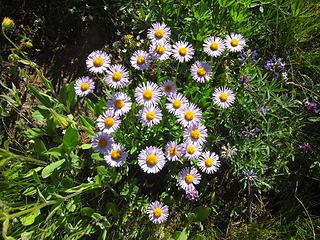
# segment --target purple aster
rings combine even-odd
[[[198,199],[199,195],[198,191],[195,189],[189,189],[191,190],[186,190],[185,192],[186,196],[189,200],[194,201]]]
[[[299,150],[300,150],[305,153],[309,152],[311,149],[310,144],[308,143],[303,143],[299,145]]]
[[[316,102],[312,101],[308,101],[305,105],[305,109],[314,113],[318,113],[320,110],[319,110]]]
[[[245,179],[247,180],[249,184],[254,185],[256,182],[257,178],[257,174],[254,172],[248,169],[247,168],[244,172]]]

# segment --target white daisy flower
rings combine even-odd
[[[173,45],[172,50],[173,57],[180,62],[187,62],[192,59],[192,58],[194,54],[194,50],[192,46],[192,45],[187,42],[181,41],[179,41]]]
[[[150,147],[147,147],[139,153],[138,159],[138,163],[144,172],[154,174],[158,172],[164,167],[165,163],[165,157],[161,149],[153,146],[148,146]]]
[[[98,132],[95,136],[92,141],[92,146],[94,151],[98,151],[102,153],[103,154],[109,154],[107,153],[111,150],[113,142],[114,142],[112,136],[104,132]]]
[[[221,38],[217,37],[210,37],[205,40],[203,45],[204,51],[204,52],[210,56],[215,57],[217,57],[221,55],[225,49],[225,45],[223,40]]]
[[[166,158],[170,161],[175,161],[179,159],[182,154],[182,146],[177,144],[177,142],[173,141],[169,142],[168,142],[165,147],[165,154]]]
[[[194,160],[198,158],[201,154],[202,150],[202,147],[200,145],[193,143],[185,143],[183,146],[182,153],[183,151],[184,157],[188,160]]]
[[[195,104],[191,103],[192,104],[186,104],[180,108],[177,112],[177,114],[178,122],[185,127],[186,127],[192,124],[197,124],[201,121],[202,113],[202,112]]]
[[[149,49],[149,52],[151,56],[155,59],[162,61],[169,59],[171,54],[171,45],[168,43],[158,43],[156,44],[152,44]]]
[[[178,110],[180,109],[184,106],[188,104],[188,102],[187,98],[180,93],[176,93],[174,94],[170,94],[167,98],[167,99],[169,103],[166,103],[166,107],[170,113],[177,114]]]
[[[191,67],[192,79],[196,81],[196,82],[203,83],[210,80],[213,74],[211,69],[210,64],[203,62],[196,61]]]
[[[225,42],[226,47],[232,52],[239,52],[243,49],[246,44],[246,42],[244,38],[241,34],[236,34],[232,33],[226,37]]]
[[[162,118],[162,114],[161,110],[157,107],[153,106],[148,106],[150,107],[144,107],[144,108],[140,110],[140,121],[143,125],[147,127],[151,127],[153,125],[159,124]]]
[[[94,73],[98,73],[100,74],[105,72],[106,71],[110,64],[110,58],[108,54],[102,51],[98,50],[99,51],[95,51],[89,54],[86,61],[86,65],[90,72]]]
[[[185,168],[180,172],[178,179],[179,179],[179,184],[182,189],[186,191],[193,190],[195,189],[195,185],[199,184],[201,180],[201,176],[198,172],[197,169]]]
[[[166,42],[170,40],[171,31],[169,27],[166,24],[162,23],[154,23],[150,29],[148,31],[147,35],[148,39],[150,39],[152,43],[162,43]]]
[[[218,155],[214,154],[216,153],[211,153],[207,151],[203,153],[200,158],[199,167],[202,172],[209,174],[211,174],[217,171],[220,166],[220,163]]]
[[[121,116],[125,114],[130,111],[132,104],[128,95],[122,92],[117,92],[116,94],[115,92],[107,102],[107,105],[109,109],[113,110],[115,115]]]
[[[160,85],[160,87],[162,95],[166,96],[170,96],[168,95],[173,94],[177,92],[177,87],[175,83],[173,81],[169,80],[167,80],[163,81]]]
[[[110,134],[117,130],[121,121],[118,115],[115,115],[113,110],[107,109],[103,114],[98,117],[97,121],[97,125],[100,130],[109,134]]]
[[[126,160],[128,155],[124,147],[120,144],[113,144],[111,149],[108,154],[104,155],[104,158],[107,164],[112,167],[119,167],[123,166]]]
[[[231,106],[234,103],[235,99],[235,95],[233,91],[230,88],[226,87],[220,87],[216,89],[213,94],[213,101],[214,103],[222,108],[226,108]]]
[[[119,64],[114,64],[116,65],[112,65],[108,68],[110,69],[105,72],[107,73],[105,78],[107,85],[115,89],[117,89],[125,87],[129,82],[129,76],[128,72],[125,67]]]
[[[191,125],[184,129],[184,141],[190,143],[197,144],[202,146],[206,141],[207,135],[207,131],[206,127],[200,124],[191,124]]]
[[[151,82],[146,82],[148,83],[143,83],[139,85],[136,89],[135,94],[136,101],[137,101],[139,105],[149,106],[153,105],[157,105],[160,101],[161,91],[159,87],[155,83]]]
[[[84,77],[82,77],[76,80],[74,88],[75,90],[75,92],[78,96],[83,97],[94,91],[95,85],[94,87],[94,83],[90,77],[86,76]]]
[[[132,56],[130,60],[131,64],[135,69],[140,70],[148,69],[150,65],[150,57],[148,53],[142,50],[137,50]]]
[[[150,204],[147,209],[147,212],[152,223],[156,224],[160,224],[166,222],[169,215],[169,210],[168,206],[167,206],[162,203],[158,201],[155,201]]]

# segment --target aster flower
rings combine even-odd
[[[141,110],[140,111],[140,122],[145,126],[150,127],[153,125],[159,124],[162,118],[162,114],[161,110],[157,107],[153,106],[147,106],[149,107],[145,107]]]
[[[157,44],[152,44],[149,49],[149,52],[151,56],[155,59],[162,61],[169,59],[171,54],[171,45],[168,43],[155,43]]]
[[[114,111],[114,114],[120,116],[121,116],[125,114],[130,111],[132,104],[128,95],[122,92],[116,92],[118,93],[114,93],[111,97],[112,98],[107,101],[107,105],[110,110]]]
[[[185,159],[186,158],[188,160],[194,160],[198,158],[200,156],[202,151],[202,147],[200,145],[192,143],[184,143],[183,146],[182,151]]]
[[[166,158],[170,161],[175,161],[179,159],[182,154],[182,146],[177,144],[177,142],[173,141],[169,142],[168,142],[165,147],[165,154]]]
[[[239,52],[243,49],[246,44],[246,42],[242,35],[240,34],[231,33],[231,34],[226,37],[225,42],[225,46],[230,50],[228,51],[235,52]]]
[[[179,109],[177,113],[178,122],[185,127],[186,127],[192,124],[196,124],[200,122],[202,116],[202,112],[195,104],[191,103],[192,104],[186,104]]]
[[[309,152],[311,149],[310,144],[308,143],[301,143],[303,144],[299,145],[299,150],[300,150],[305,153]]]
[[[187,98],[182,95],[183,94],[176,92],[178,93],[170,94],[167,98],[167,99],[169,103],[166,103],[166,107],[170,113],[176,114],[179,109],[185,105],[189,104]]]
[[[200,158],[199,167],[202,172],[209,174],[211,174],[217,171],[220,166],[220,163],[218,155],[215,154],[208,151],[207,151],[203,153]]]
[[[97,121],[97,125],[100,130],[109,134],[110,134],[117,130],[121,121],[118,115],[115,115],[113,110],[107,109],[103,114],[98,117]]]
[[[128,155],[124,147],[120,144],[113,144],[108,154],[104,155],[104,158],[107,164],[112,167],[119,167],[123,166],[125,162]]]
[[[146,82],[148,83],[143,83],[139,85],[136,89],[135,94],[136,101],[137,101],[139,105],[149,106],[153,105],[157,105],[160,101],[161,91],[159,87],[155,83],[151,82]]]
[[[247,180],[250,185],[254,185],[256,182],[257,178],[257,174],[254,172],[248,169],[247,168],[244,172],[244,176],[246,180]]]
[[[178,178],[180,187],[186,191],[193,190],[195,189],[195,185],[199,184],[201,180],[201,176],[198,172],[197,169],[185,168],[180,172],[180,173]]]
[[[98,50],[91,53],[89,55],[86,61],[86,65],[89,71],[93,73],[98,73],[100,74],[105,72],[106,71],[110,64],[110,58],[108,54],[102,51]]]
[[[95,87],[94,83],[90,77],[86,76],[84,77],[82,77],[76,80],[74,88],[77,95],[81,97],[87,96],[89,93],[93,92]]]
[[[165,163],[165,157],[161,149],[153,146],[148,146],[150,147],[147,147],[139,153],[138,159],[138,163],[144,172],[154,174],[158,172],[164,167]]]
[[[190,143],[198,144],[199,145],[203,145],[206,141],[207,134],[207,130],[206,127],[200,124],[190,124],[184,131],[184,141]]]
[[[155,201],[150,204],[147,209],[147,212],[152,223],[156,224],[160,224],[166,222],[169,215],[169,210],[168,206],[167,206],[162,203],[158,201]]]
[[[92,146],[94,151],[97,151],[102,153],[103,154],[108,154],[108,152],[112,149],[113,139],[110,135],[104,132],[98,132],[95,136],[92,141]]]
[[[192,59],[192,58],[194,54],[194,50],[192,46],[192,45],[187,42],[183,41],[179,41],[173,45],[172,50],[173,57],[180,62],[187,62]]]
[[[194,201],[198,199],[199,195],[199,192],[194,188],[195,189],[186,190],[185,192],[186,196],[190,201]]]
[[[204,52],[210,56],[215,57],[216,57],[220,56],[223,52],[225,48],[225,46],[224,42],[221,38],[217,37],[210,37],[205,40],[203,45],[204,51]]]
[[[111,65],[107,71],[105,72],[107,73],[105,78],[107,85],[115,89],[117,89],[125,87],[129,82],[129,76],[128,72],[125,67],[119,64],[114,64],[116,65]]]
[[[210,80],[213,74],[211,69],[210,64],[203,62],[196,61],[191,67],[191,71],[192,79],[197,82],[202,83],[203,83]]]
[[[305,108],[305,109],[311,112],[315,113],[319,113],[320,111],[318,108],[317,103],[313,101],[308,101],[307,103],[306,101]]]
[[[217,105],[222,108],[227,108],[231,106],[234,103],[235,99],[235,95],[231,89],[227,87],[218,87],[213,94],[213,102]]]
[[[177,92],[177,87],[175,83],[173,81],[169,80],[167,80],[163,81],[160,85],[160,87],[162,95],[166,96],[170,96],[168,95],[173,94]]]
[[[150,57],[148,53],[142,50],[137,50],[132,56],[130,60],[132,67],[133,67],[138,70],[142,70],[150,68],[149,67],[151,62],[150,61]]]
[[[154,23],[150,29],[148,31],[147,35],[148,39],[150,39],[152,43],[164,43],[170,40],[171,31],[169,27],[166,24],[162,23]]]

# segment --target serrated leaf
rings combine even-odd
[[[65,159],[63,159],[58,161],[57,161],[50,164],[43,169],[41,174],[43,178],[46,178],[50,176],[53,172],[53,171],[63,164],[65,161]]]

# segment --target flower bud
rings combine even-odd
[[[5,17],[2,22],[2,27],[4,30],[8,30],[13,28],[15,27],[15,23],[14,22],[11,18],[7,17]]]

